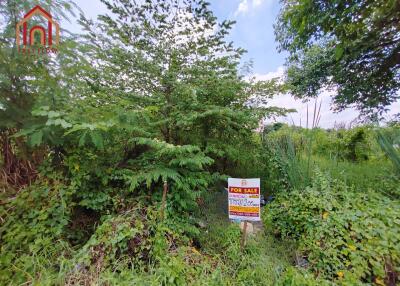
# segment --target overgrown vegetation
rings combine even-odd
[[[281,147],[271,155],[273,159],[289,166],[278,164],[271,176],[281,181],[284,185],[276,185],[275,200],[264,209],[264,223],[267,229],[283,240],[289,239],[297,241],[299,250],[306,262],[307,271],[318,277],[337,284],[350,285],[368,284],[385,285],[397,285],[399,277],[399,223],[400,211],[398,207],[399,189],[396,161],[400,153],[393,144],[400,133],[398,127],[390,127],[378,130],[370,125],[346,130],[308,130],[285,126],[266,135],[265,140],[275,142],[289,142],[292,147],[283,152]],[[311,178],[306,187],[303,180],[293,179],[291,173],[294,168],[300,175],[295,178]],[[316,283],[313,277],[303,283]],[[317,140],[313,145],[309,140]],[[310,153],[308,146],[313,146]]]
[[[15,42],[15,22],[37,3],[49,11],[57,21],[76,14],[80,9],[69,1],[36,1],[20,0],[1,3],[0,10],[2,19],[0,47],[0,189],[0,285],[338,285],[395,285],[399,283],[400,263],[400,210],[398,206],[400,194],[400,127],[396,120],[383,127],[375,124],[328,130],[317,128],[320,115],[315,116],[311,129],[282,124],[262,125],[268,117],[287,114],[290,110],[268,106],[268,99],[290,88],[295,93],[293,81],[286,85],[277,80],[257,81],[240,72],[243,50],[226,41],[233,21],[219,22],[204,0],[133,1],[103,0],[111,15],[102,15],[95,21],[79,18],[85,34],[79,36],[64,33],[57,55],[28,55],[18,52]],[[227,177],[260,177],[268,204],[263,211],[263,225],[256,225],[244,249],[240,248],[241,228],[227,219],[226,195],[223,190]],[[383,95],[383,101],[374,101],[374,94],[366,108],[380,108],[393,100],[394,77],[383,80],[391,84]],[[338,97],[339,102],[364,102],[364,97],[343,101]],[[281,24],[296,16],[286,12]]]

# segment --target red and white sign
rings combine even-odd
[[[253,221],[260,221],[260,179],[248,179],[228,178],[228,192],[229,218],[234,220]]]

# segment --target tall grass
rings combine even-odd
[[[400,155],[398,151],[396,150],[388,136],[377,130],[377,141],[383,151],[389,159],[393,164],[395,168],[397,173],[400,174]]]
[[[272,152],[273,156],[275,156],[275,160],[280,164],[282,174],[278,174],[286,177],[291,188],[295,189],[299,189],[305,186],[309,183],[310,179],[310,173],[308,169],[304,166],[304,162],[302,160],[300,152],[296,151],[296,147],[291,137],[289,136],[284,136],[276,140],[267,140],[266,145]]]

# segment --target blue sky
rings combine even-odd
[[[210,0],[211,8],[220,21],[228,19],[237,21],[228,39],[233,41],[237,47],[245,48],[248,52],[244,57],[244,61],[253,60],[253,72],[256,77],[260,79],[270,79],[270,78],[283,75],[285,59],[287,54],[278,52],[274,34],[273,27],[279,12],[280,6],[279,0]],[[340,113],[333,113],[331,110],[331,100],[332,92],[322,91],[318,100],[318,102],[322,101],[320,126],[326,128],[331,128],[337,123],[351,123],[354,119],[358,117],[358,113],[355,109],[350,108]],[[297,124],[298,126],[301,120],[303,127],[306,121],[307,105],[311,111],[314,105],[314,100],[308,103],[304,103],[298,100],[294,100],[289,94],[278,95],[271,101],[271,105],[276,106],[296,109],[298,112],[282,118],[272,119],[268,121],[277,121]],[[75,0],[75,2],[83,11],[87,17],[95,19],[99,15],[107,12],[106,7],[98,0]],[[76,22],[76,19],[71,19],[71,23],[62,23],[62,27],[77,33],[80,29]],[[400,113],[400,102],[393,104],[387,118],[396,113]]]
[[[248,51],[244,59],[248,60],[252,59],[254,66],[254,72],[260,74],[277,71],[278,67],[283,65],[285,60],[285,54],[278,54],[273,28],[273,25],[277,17],[280,7],[279,1],[275,0],[215,0],[211,2],[211,7],[219,19],[233,19],[238,22],[233,29],[230,37],[236,45],[242,47]]]
[[[229,39],[233,41],[237,47],[245,48],[248,52],[244,57],[244,61],[253,60],[254,67],[253,72],[259,74],[263,74],[276,71],[278,67],[283,65],[285,60],[285,55],[277,52],[273,28],[273,24],[278,14],[280,5],[278,0],[211,0],[211,8],[220,21],[225,19],[236,20],[237,22],[230,34]],[[82,9],[86,16],[94,19],[100,14],[108,12],[106,8],[99,0],[75,0],[74,2]],[[71,23],[64,23],[63,27],[69,30],[79,32],[79,28],[75,22],[77,20],[71,19]]]

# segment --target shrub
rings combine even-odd
[[[63,232],[69,221],[69,216],[74,205],[71,199],[76,190],[66,185],[62,180],[60,175],[56,173],[51,178],[47,178],[28,188],[21,190],[16,197],[11,199],[0,209],[1,217],[5,218],[5,222],[0,229],[1,244],[0,273],[0,284],[8,284],[11,280],[14,284],[18,284],[28,281],[34,283],[36,273],[41,269],[52,268],[59,257],[69,251],[68,243],[63,236]]]
[[[264,222],[268,227],[272,227],[275,233],[283,237],[289,237],[298,239],[300,249],[307,257],[312,270],[328,279],[337,280],[345,279],[368,283],[395,283],[398,279],[400,259],[400,208],[398,202],[369,190],[362,193],[357,193],[342,182],[332,180],[320,173],[316,173],[312,186],[300,191],[279,194],[276,200],[267,207],[264,212]]]
[[[367,127],[358,127],[350,130],[346,131],[344,138],[344,146],[345,156],[347,160],[354,161],[362,161],[367,160],[371,149],[369,141],[370,142],[372,141],[371,134]]]
[[[323,279],[316,279],[313,274],[310,273],[306,271],[302,271],[293,267],[289,267],[281,276],[279,280],[277,281],[276,286],[323,286],[334,285],[333,283]]]

